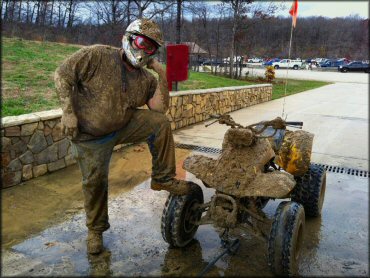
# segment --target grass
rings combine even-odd
[[[55,70],[60,63],[67,57],[79,49],[82,46],[58,43],[30,41],[17,38],[2,38],[2,97],[1,112],[2,116],[12,116],[39,111],[54,109],[59,107],[59,101],[55,92],[53,76]],[[261,82],[257,80],[237,80],[209,74],[190,71],[188,80],[184,82],[179,82],[179,90],[203,89],[221,87],[249,85]],[[288,95],[319,87],[330,83],[315,81],[288,80],[287,95]],[[273,99],[284,96],[284,85],[282,81],[278,81],[273,86]]]
[[[59,107],[59,102],[55,92],[53,77],[54,72],[57,67],[66,57],[79,49],[81,47],[70,45],[47,42],[41,42],[24,40],[17,38],[2,38],[2,116],[18,115],[22,114],[51,109]]]
[[[179,82],[179,90],[204,89],[220,87],[236,86],[249,85],[255,84],[255,82],[244,81],[242,80],[237,80],[219,76],[212,75],[207,73],[190,71],[189,79],[183,82]]]
[[[332,83],[328,82],[318,81],[298,80],[288,79],[287,83],[286,96],[292,95],[298,93],[309,90],[313,89],[330,84]],[[281,80],[276,80],[276,84],[273,85],[273,89],[272,100],[277,99],[283,97],[284,97],[285,91],[285,81]]]

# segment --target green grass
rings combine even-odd
[[[59,102],[56,95],[53,78],[54,71],[61,62],[69,55],[76,51],[81,47],[70,45],[57,43],[30,41],[17,38],[2,38],[2,116],[18,115],[22,114],[51,109],[59,107]]]
[[[328,82],[318,81],[298,80],[288,79],[286,89],[286,96],[291,95],[305,91],[313,89],[330,84],[332,83]],[[273,90],[272,99],[277,99],[283,97],[284,97],[285,91],[285,81],[283,80],[277,80],[277,84],[273,84]]]
[[[237,80],[219,76],[216,76],[208,73],[196,72],[190,71],[189,79],[183,82],[179,82],[179,90],[204,89],[220,87],[236,86],[249,85],[255,84],[255,82],[244,81],[242,80]]]
[[[39,111],[54,109],[59,107],[59,101],[55,92],[53,76],[55,70],[60,63],[67,57],[79,49],[82,46],[48,42],[41,42],[24,40],[17,38],[2,38],[2,104],[1,108],[2,116],[12,116]],[[179,90],[203,89],[221,87],[248,85],[259,83],[257,80],[237,80],[209,74],[190,71],[188,80],[183,82],[179,82]],[[315,81],[289,80],[286,95],[290,95],[325,85],[330,83]],[[273,85],[273,99],[284,96],[284,85],[281,81]]]

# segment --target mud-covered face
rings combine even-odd
[[[131,41],[130,37],[130,34],[127,34],[123,36],[122,43],[122,47],[128,60],[134,67],[139,68],[145,66],[148,62],[150,58],[151,54],[150,56],[144,49],[140,49],[134,45]]]

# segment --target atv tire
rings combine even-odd
[[[199,226],[192,223],[194,221],[198,221],[201,217],[201,212],[195,208],[196,206],[204,203],[204,199],[202,189],[195,183],[189,182],[193,188],[189,194],[181,196],[170,195],[166,201],[162,216],[161,225],[161,231],[163,239],[173,247],[184,247],[192,240]]]
[[[321,213],[325,195],[326,183],[326,171],[322,166],[311,164],[307,172],[301,177],[295,177],[296,185],[292,193],[291,200],[299,203],[303,205],[307,216],[316,217],[320,215]]]
[[[288,276],[297,275],[300,252],[302,246],[303,240],[305,221],[305,214],[303,206],[300,203],[283,201],[279,205],[275,213],[274,218],[269,237],[268,244],[268,263],[273,273],[279,276]]]

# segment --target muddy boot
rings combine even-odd
[[[97,254],[102,252],[103,248],[103,240],[102,233],[100,232],[92,231],[88,231],[87,244],[87,252],[90,254]]]
[[[169,192],[174,195],[185,195],[190,193],[191,189],[191,188],[190,184],[186,181],[181,180],[173,179],[167,182],[163,183],[156,182],[156,181],[152,179],[151,184],[151,189],[156,191],[165,190]]]

